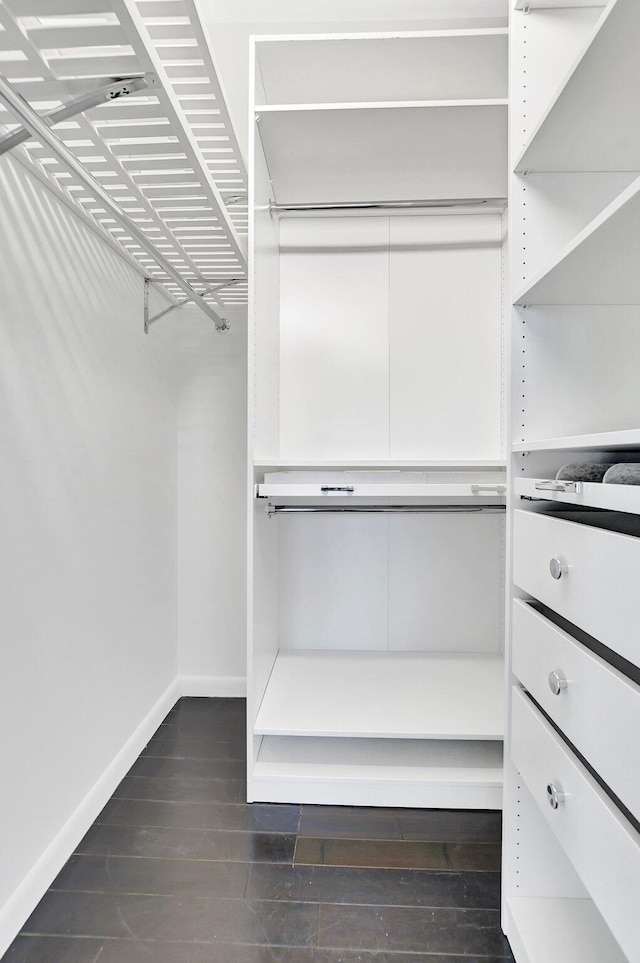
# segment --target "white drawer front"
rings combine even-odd
[[[515,765],[557,839],[571,861],[602,915],[630,960],[640,961],[640,918],[638,896],[640,892],[640,837],[519,688],[513,690],[513,704],[511,756]],[[548,785],[565,795],[554,810],[548,800]]]
[[[640,665],[640,620],[638,614],[638,594],[640,587],[640,539],[540,514],[517,510],[514,514],[514,581],[521,588],[587,632],[634,664]],[[559,578],[553,578],[549,564],[554,559],[566,567]]]
[[[640,739],[633,738],[633,734],[640,734],[640,687],[628,679],[524,602],[516,600],[513,606],[513,640],[512,669],[515,675],[620,799],[636,817],[640,819]]]

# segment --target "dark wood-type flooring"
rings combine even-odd
[[[499,926],[500,817],[499,813],[255,804],[244,804],[245,723],[243,699],[181,699],[122,782],[5,955],[2,963],[357,963],[493,963],[513,959]]]

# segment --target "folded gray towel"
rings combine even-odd
[[[609,467],[603,479],[605,483],[610,484],[633,485],[640,485],[640,464],[634,463],[618,463]]]
[[[607,471],[611,467],[609,464],[593,463],[587,463],[585,464],[568,464],[561,467],[557,473],[556,480],[565,481],[602,482]]]

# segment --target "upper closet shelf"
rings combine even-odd
[[[246,173],[213,63],[210,48],[193,0],[176,0],[160,4],[131,0],[113,0],[101,5],[92,0],[8,0],[0,5],[1,74],[32,111],[44,118],[58,141],[29,139],[21,146],[13,146],[10,154],[25,164],[129,259],[143,275],[162,284],[170,301],[186,301],[194,291],[213,312],[227,314],[246,305],[247,182]],[[2,102],[0,123],[9,134],[20,130],[15,109],[7,110]],[[78,112],[72,108],[76,99],[98,94],[91,107]],[[114,96],[109,86],[124,80],[135,81],[132,92],[122,89]],[[54,116],[67,103],[66,116]]]
[[[507,460],[453,460],[449,461],[437,460],[354,460],[349,462],[334,460],[296,460],[272,458],[265,456],[257,456],[254,460],[254,466],[255,470],[282,469],[305,469],[309,470],[322,469],[354,470],[369,469],[391,470],[404,469],[465,470],[470,469],[482,471],[506,468]]]
[[[279,104],[295,102],[300,104],[354,102],[442,100],[452,99],[505,98],[507,93],[508,28],[493,29],[434,31],[387,34],[348,34],[310,37],[288,36],[260,37],[256,39],[256,56],[259,72],[258,103]]]
[[[404,652],[309,651],[281,650],[278,654],[254,727],[256,734],[271,735],[374,738],[488,740],[502,739],[504,731],[504,662],[500,656]]]
[[[615,431],[526,441],[513,444],[513,452],[544,451],[583,451],[632,450],[640,447],[640,428]]]
[[[547,109],[515,162],[515,171],[640,171],[640,128],[636,121],[637,105],[640,99],[640,74],[635,40],[640,30],[640,4],[635,0],[610,0],[590,33],[580,55],[550,100]],[[530,16],[536,16],[535,8],[543,6],[567,6],[566,0],[552,4],[532,3]]]
[[[515,10],[523,10],[548,9],[569,8],[602,7],[604,4],[604,0],[514,0],[513,6]]]
[[[516,292],[514,299],[516,305],[568,304],[619,305],[640,303],[640,276],[637,271],[640,260],[640,232],[638,228],[640,213],[640,176],[627,188],[542,270]]]
[[[471,198],[504,198],[507,188],[504,160],[507,136],[507,100],[463,101],[352,104],[290,105],[258,109],[258,127],[272,181],[275,201],[280,204],[357,202]],[[466,163],[473,156],[474,164]]]

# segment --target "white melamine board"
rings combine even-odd
[[[517,291],[546,269],[555,256],[564,249],[635,180],[635,173],[623,172],[563,172],[559,173],[533,173],[512,178],[512,192],[510,207],[513,220],[511,253],[513,286]]]
[[[600,448],[634,446],[638,444],[638,427],[640,407],[640,383],[637,375],[640,356],[640,306],[576,306],[532,307],[520,313],[520,323],[514,328],[517,361],[514,376],[520,390],[516,394],[520,409],[513,421],[514,440],[520,450],[550,447],[565,449],[585,447]]]
[[[532,2],[530,12],[525,14],[518,9],[510,18],[510,38],[511,140],[513,163],[521,153],[581,53],[588,38],[601,14],[602,7],[564,2],[548,4]]]
[[[441,459],[499,457],[501,453],[502,317],[502,220],[499,215],[465,216],[390,218],[390,414],[391,458],[403,459],[427,455]]]
[[[553,450],[562,451],[583,450],[581,451],[622,450],[640,447],[640,429],[630,429],[630,430],[596,433],[573,436],[528,440],[516,444],[512,447],[515,452]]]
[[[516,495],[521,495],[574,505],[597,508],[636,514],[640,514],[640,487],[631,485],[613,485],[597,483],[584,483],[582,493],[578,494],[547,491],[542,491],[536,488],[536,483],[545,480],[520,477],[516,477],[514,481],[514,491]]]
[[[394,650],[435,651],[454,651],[496,653],[502,645],[504,521],[502,515],[466,514],[394,515],[389,518],[389,649]]]
[[[251,567],[248,574],[248,595],[249,607],[248,616],[249,640],[248,663],[247,709],[250,722],[255,718],[277,654],[279,642],[278,580],[279,528],[264,513],[254,511],[250,530],[253,536],[249,562]]]
[[[465,740],[501,740],[504,732],[504,666],[501,658],[482,655],[295,651],[280,650],[255,725],[255,733],[272,735]]]
[[[280,456],[287,459],[383,459],[389,457],[388,388],[388,219],[343,218],[326,220],[290,219],[281,221],[280,416]]]
[[[280,203],[371,201],[441,198],[506,197],[507,105],[482,106],[459,102],[449,106],[371,106],[355,105],[339,109],[324,105],[325,109],[293,108],[261,112],[258,126],[271,174],[276,201]]]
[[[507,56],[507,28],[451,31],[371,38],[348,36],[334,38],[257,42],[257,55],[267,103],[324,103],[483,98],[506,98]]]
[[[610,0],[587,37],[586,42],[550,100],[548,109],[533,130],[522,153],[513,165],[519,170],[640,170],[640,135],[635,119],[640,93],[640,73],[637,68],[637,40],[640,33],[640,6],[636,0]]]
[[[318,505],[335,503],[346,507],[349,503],[388,504],[416,504],[422,501],[445,503],[465,502],[479,504],[504,504],[506,488],[504,473],[499,471],[490,472],[436,471],[396,471],[316,471],[289,471],[265,473],[263,482],[258,484],[258,497],[267,498],[273,504],[314,503]]]
[[[269,524],[280,530],[279,604],[281,645],[285,648],[324,649],[388,649],[388,515],[360,516],[336,514],[300,514],[270,519]]]
[[[631,184],[528,282],[516,290],[514,304],[639,304],[640,300],[637,266],[640,256],[640,235],[638,228],[640,213],[640,178],[636,178]]]
[[[250,443],[252,451],[269,451],[277,455],[279,448],[279,422],[278,415],[279,393],[280,283],[279,249],[280,222],[269,215],[268,205],[271,194],[269,175],[259,138],[254,139],[254,166],[251,198],[252,202],[251,243],[254,254],[250,263],[251,274],[249,320],[251,331],[249,366],[249,399]]]
[[[470,469],[492,472],[495,468],[506,468],[506,460],[499,460],[380,460],[371,461],[365,460],[353,460],[343,461],[314,459],[304,461],[284,459],[274,459],[270,460],[264,456],[259,456],[254,459],[254,466],[256,470],[278,469],[336,469],[347,470],[370,469],[407,469],[416,468],[465,470]]]
[[[525,948],[526,956],[517,955],[518,960],[526,960],[530,963],[551,963],[557,961],[564,963],[627,963],[629,958],[624,954],[591,899],[556,899],[515,896],[508,898],[507,908],[515,933],[509,926],[508,936],[516,953],[519,946]]]

